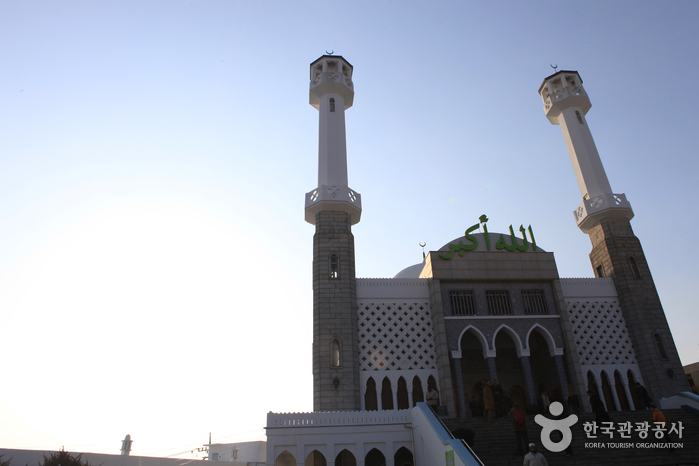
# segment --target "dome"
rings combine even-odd
[[[423,269],[425,265],[424,259],[422,262],[405,268],[392,278],[396,279],[419,278],[419,276]]]

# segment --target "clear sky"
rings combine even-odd
[[[637,217],[631,222],[643,245],[684,365],[699,360],[698,314],[695,294],[699,276],[698,217],[692,205],[699,196],[699,159],[696,149],[699,3],[692,1],[389,2],[385,1],[0,1],[0,371],[0,447],[117,453],[127,432],[134,440],[133,455],[175,455],[204,445],[211,431],[214,443],[264,439],[265,413],[312,410],[311,342],[312,338],[311,252],[313,227],[304,222],[304,194],[317,187],[317,111],[308,104],[309,63],[330,50],[354,64],[355,104],[346,114],[350,186],[363,195],[363,219],[354,229],[359,277],[388,277],[421,260],[420,241],[433,251],[461,234],[485,212],[491,231],[505,231],[510,224],[532,225],[539,246],[554,253],[562,277],[592,277],[589,239],[577,229],[571,212],[582,202],[560,129],[547,122],[537,90],[554,65],[579,72],[593,104],[587,118],[614,192],[625,193]]]

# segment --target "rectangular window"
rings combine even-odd
[[[486,291],[486,296],[488,305],[489,313],[492,315],[501,315],[512,314],[510,304],[508,291]]]
[[[547,314],[546,304],[545,299],[544,292],[540,290],[528,290],[521,292],[524,305],[524,310],[525,314]]]
[[[475,315],[476,313],[473,294],[473,291],[449,291],[452,313],[454,315]]]

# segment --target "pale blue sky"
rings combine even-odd
[[[487,213],[491,231],[532,224],[539,247],[555,253],[561,277],[591,276],[589,239],[576,228],[572,214],[581,199],[560,129],[547,122],[537,90],[554,65],[579,72],[593,104],[587,118],[614,191],[626,194],[637,216],[631,224],[642,242],[684,365],[699,360],[695,298],[699,258],[694,238],[699,226],[692,204],[698,193],[696,89],[699,6],[696,2],[469,2],[35,1],[0,1],[0,304],[4,333],[0,347],[5,382],[0,388],[1,446],[117,452],[127,432],[134,438],[134,454],[173,454],[203,444],[211,430],[215,442],[260,439],[266,412],[311,410],[311,250],[313,227],[304,222],[303,198],[317,183],[317,111],[308,105],[309,63],[331,49],[354,65],[355,106],[346,113],[350,186],[363,195],[363,220],[355,229],[358,277],[388,277],[421,259],[419,241],[436,250]]]

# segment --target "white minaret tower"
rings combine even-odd
[[[624,194],[614,194],[607,177],[585,117],[592,105],[582,85],[582,80],[576,71],[559,71],[545,79],[539,90],[547,117],[552,124],[560,125],[575,173],[583,201],[581,205],[573,212],[578,226],[584,233],[588,233],[590,229],[599,223],[601,217],[622,217],[630,220],[634,215],[630,205]]]
[[[539,89],[549,121],[561,127],[583,199],[582,203],[575,212],[575,218],[580,229],[589,236],[592,244],[590,259],[595,275],[599,278],[608,277],[613,279],[645,387],[656,400],[687,390],[687,384],[677,350],[640,241],[635,235],[630,223],[634,214],[624,194],[613,194],[585,117],[591,106],[590,101],[582,86],[582,81],[577,71],[560,71],[546,78]]]
[[[359,222],[361,211],[361,196],[348,187],[345,124],[345,110],[352,106],[354,94],[352,79],[352,67],[342,56],[324,55],[311,64],[310,104],[319,110],[319,142],[318,187],[305,196],[305,220],[315,226],[313,253],[313,291],[314,295],[313,346],[314,411],[358,410],[361,406],[360,399],[358,339],[354,242],[351,226]]]
[[[352,80],[352,67],[342,56],[324,55],[311,64],[310,89],[310,104],[319,110],[319,144],[318,187],[307,194],[305,199],[306,221],[314,225],[316,224],[316,213],[320,211],[343,211],[351,214],[351,225],[360,222],[361,210],[361,195],[348,187],[345,121],[345,110],[353,105],[354,90]]]

